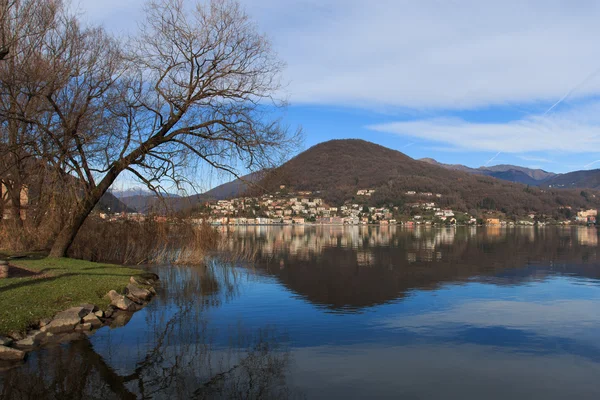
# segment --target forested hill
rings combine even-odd
[[[319,191],[321,196],[331,204],[340,204],[355,197],[358,189],[376,189],[375,194],[369,199],[371,203],[394,203],[411,201],[406,191],[441,193],[443,198],[435,200],[442,206],[454,207],[466,211],[479,208],[501,210],[505,212],[518,214],[530,211],[553,212],[561,206],[582,207],[599,207],[600,193],[595,198],[595,192],[582,196],[580,190],[556,189],[552,188],[542,189],[505,181],[482,175],[476,175],[445,168],[426,162],[413,159],[402,153],[364,140],[348,139],[329,141],[315,145],[269,173],[261,183],[269,192],[278,190],[280,185],[286,185],[287,189],[298,190]]]

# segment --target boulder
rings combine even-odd
[[[20,348],[30,348],[36,346],[44,335],[44,333],[40,331],[33,331],[28,334],[28,336],[14,343],[15,347]]]
[[[85,308],[81,306],[77,307],[73,307],[58,313],[54,318],[55,319],[76,318],[83,318],[85,315],[89,314],[90,311]]]
[[[91,304],[82,304],[81,306],[85,311],[85,315],[86,315],[93,312],[97,310],[97,308],[95,305]]]
[[[81,324],[76,326],[75,329],[76,332],[84,332],[89,331],[93,328],[92,327],[91,323],[83,323]]]
[[[95,314],[91,313],[82,319],[84,324],[89,323],[92,328],[96,329],[102,326],[103,325],[102,323]]]
[[[13,343],[13,339],[8,337],[0,336],[0,346],[9,346]]]
[[[7,335],[15,341],[17,341],[22,339],[26,336],[23,333],[19,332],[12,332]]]
[[[47,325],[51,322],[51,319],[49,318],[45,318],[39,321],[39,326],[42,327],[46,326]]]
[[[81,307],[73,307],[68,309],[57,314],[53,320],[47,325],[42,328],[42,331],[46,332],[57,333],[63,333],[73,331],[75,327],[81,322],[81,318],[87,314],[85,308]]]
[[[128,311],[134,311],[137,309],[137,305],[132,301],[123,295],[119,295],[116,291],[112,290],[106,295],[111,301],[111,305],[121,310]]]
[[[101,310],[94,312],[94,315],[99,318],[104,318],[104,314],[105,315],[103,311]]]
[[[4,346],[0,346],[0,360],[7,361],[18,361],[23,360],[25,356],[25,352],[20,350]]]
[[[136,285],[146,285],[150,286],[154,284],[155,282],[159,280],[159,276],[153,273],[147,272],[136,276],[131,276],[130,279],[130,283]]]
[[[132,284],[128,284],[126,288],[126,293],[128,298],[133,301],[138,301],[147,302],[152,296],[152,294],[147,290],[139,287]]]

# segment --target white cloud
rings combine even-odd
[[[436,118],[388,123],[369,126],[368,128],[377,131],[430,140],[450,145],[458,149],[478,150],[508,153],[516,153],[542,151],[556,151],[578,153],[585,153],[600,148],[600,102],[595,102],[584,106],[545,116],[527,116],[519,120],[499,123],[487,123],[471,122],[456,118]]]
[[[526,156],[522,155],[517,157],[519,158],[526,161],[530,161],[544,163],[553,163],[555,162],[551,160],[546,158],[533,156]]]
[[[273,39],[276,49],[288,64],[286,77],[290,82],[288,89],[292,102],[372,107],[400,107],[412,109],[465,109],[511,103],[555,102],[575,88],[572,97],[600,94],[600,77],[592,74],[600,68],[597,39],[600,35],[600,3],[592,1],[570,2],[559,0],[523,0],[489,1],[468,0],[456,2],[433,0],[413,1],[379,0],[375,3],[364,0],[243,0],[248,12],[257,19],[259,27]],[[142,2],[138,0],[104,3],[99,8],[96,1],[80,0],[81,8],[93,18],[121,31],[135,24],[134,8],[139,17]]]

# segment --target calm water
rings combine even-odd
[[[163,280],[158,296],[123,327],[116,329],[103,328],[88,340],[34,352],[24,365],[0,374],[0,399],[242,398],[323,398],[600,399],[600,263],[596,228],[487,228],[427,229],[408,230],[392,227],[248,227],[227,231],[229,250],[252,254],[257,261],[248,265],[215,261],[206,267],[153,267]]]

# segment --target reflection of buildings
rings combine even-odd
[[[585,246],[598,246],[598,230],[594,227],[582,227],[576,230],[576,234],[578,243]]]
[[[314,256],[322,253],[325,249],[334,247],[351,248],[368,253],[375,247],[389,247],[408,246],[416,251],[419,259],[432,260],[438,258],[441,253],[440,246],[450,246],[456,241],[456,228],[440,228],[420,227],[416,229],[407,229],[396,226],[379,227],[375,226],[335,226],[331,225],[301,226],[283,226],[263,225],[261,226],[225,226],[221,228],[227,238],[223,250],[234,251],[239,251],[241,246],[259,247],[262,254],[272,256],[284,254],[307,260]],[[361,254],[358,259],[361,264],[368,264],[369,257]],[[463,231],[469,237],[476,235],[476,228]]]

